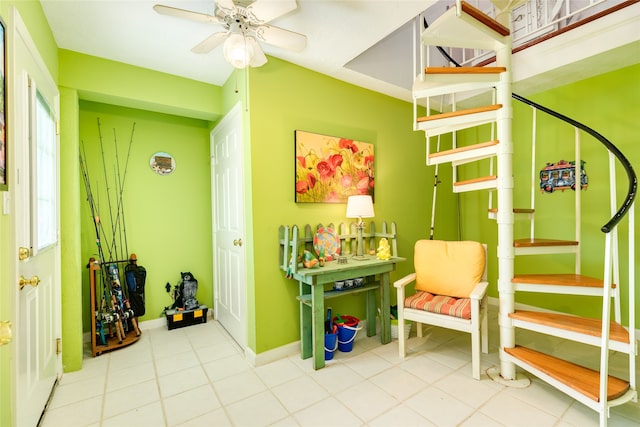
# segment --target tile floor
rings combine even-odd
[[[131,346],[93,358],[87,350],[82,371],[64,374],[41,421],[42,427],[101,426],[151,426],[428,426],[598,426],[598,414],[533,377],[527,388],[507,387],[491,380],[484,372],[493,366],[499,366],[497,350],[498,337],[496,307],[490,313],[490,353],[483,356],[483,375],[479,382],[471,378],[469,335],[438,328],[425,328],[425,338],[415,338],[415,325],[408,343],[410,352],[404,361],[399,360],[396,341],[381,346],[378,336],[367,338],[365,334],[359,335],[351,353],[337,353],[324,369],[313,371],[310,359],[302,360],[295,354],[264,366],[252,367],[245,360],[239,348],[216,321],[169,331],[165,328],[145,330],[140,340]],[[518,344],[535,339],[548,350],[579,360],[596,355],[592,348],[533,334],[518,333]],[[631,403],[612,409],[609,426],[637,426],[640,422],[640,404]],[[611,359],[616,367],[626,360],[614,355]]]

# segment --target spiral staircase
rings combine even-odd
[[[427,27],[421,35],[420,72],[414,83],[414,130],[425,132],[427,143],[427,165],[451,164],[453,171],[453,192],[488,191],[497,205],[489,210],[489,217],[496,220],[498,236],[498,274],[501,377],[508,382],[516,379],[516,366],[534,375],[599,413],[600,425],[606,426],[610,407],[637,400],[635,357],[637,353],[635,325],[634,226],[634,200],[638,181],[629,162],[615,146],[595,131],[569,118],[511,92],[511,36],[508,28],[466,3],[459,2]],[[512,159],[515,148],[512,138],[512,99],[529,104],[536,110],[552,115],[576,128],[576,136],[582,130],[604,145],[609,153],[612,219],[600,230],[606,235],[602,277],[597,278],[580,275],[580,223],[578,194],[575,240],[540,239],[533,234],[525,238],[514,238],[514,221],[519,216],[533,221],[535,209],[513,207],[514,182],[512,170]],[[593,346],[599,349],[599,369],[583,366],[537,349],[516,344],[517,330],[528,330]],[[562,313],[531,309],[523,310],[516,309],[516,294],[533,291],[553,298],[562,295],[582,295],[602,300],[602,312],[600,318],[588,318]],[[429,46],[490,50],[496,55],[492,66],[474,67],[428,67]],[[519,274],[514,268],[515,256],[547,254],[573,254],[575,263],[570,274]],[[491,126],[491,137],[471,144],[457,146],[456,131]],[[625,199],[616,211],[615,170],[616,159],[628,175],[629,187]],[[475,162],[488,162],[492,165],[487,175],[458,180],[458,169]],[[628,371],[619,378],[609,374],[609,357],[612,351],[628,356]],[[440,143],[433,153],[431,138],[452,134],[453,148],[439,151]],[[629,232],[628,247],[621,249],[617,226],[624,221]],[[623,279],[619,273],[619,252],[628,254],[629,276]],[[479,100],[476,104],[458,110],[455,102],[442,100],[460,97]],[[628,303],[627,315],[623,322],[620,307],[621,301]],[[487,131],[476,131],[464,135],[484,135]],[[440,111],[451,110],[434,114],[438,98]],[[579,148],[576,153],[576,164],[580,165]],[[488,92],[489,97],[477,95]],[[424,108],[427,115],[419,114]]]

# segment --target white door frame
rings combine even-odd
[[[8,168],[11,172],[9,184],[10,188],[10,209],[12,229],[8,254],[9,255],[11,298],[13,302],[12,321],[14,329],[12,376],[12,417],[14,425],[22,425],[25,421],[24,408],[27,402],[18,402],[18,396],[22,393],[19,388],[23,386],[20,377],[21,367],[28,358],[20,352],[21,347],[20,300],[19,277],[26,261],[20,261],[18,248],[25,245],[18,240],[20,236],[30,232],[31,222],[17,214],[25,209],[24,197],[18,197],[18,188],[21,178],[17,169],[20,165],[17,162],[19,158],[18,149],[25,149],[25,144],[29,144],[29,137],[25,133],[25,119],[30,113],[26,107],[17,112],[16,98],[28,74],[33,77],[47,99],[57,121],[59,120],[59,94],[57,86],[51,75],[16,8],[10,6],[6,30],[7,40],[7,67],[6,72],[8,76],[6,89],[7,99],[6,106],[11,112],[7,132],[9,159]],[[53,252],[54,262],[53,271],[50,272],[52,292],[51,299],[53,314],[53,337],[61,338],[61,290],[59,190],[59,135],[57,138],[56,190],[58,195],[56,203],[58,207],[56,228],[57,244],[45,250]],[[17,54],[18,44],[26,46],[29,65],[20,61]],[[61,354],[57,354],[55,362],[55,381],[62,373],[62,365]],[[44,407],[28,408],[30,418],[39,417]],[[24,183],[29,181],[28,177],[22,177]],[[23,72],[23,67],[29,70]]]

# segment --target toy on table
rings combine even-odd
[[[377,249],[377,256],[376,254],[377,259],[384,260],[388,260],[392,257],[391,256],[390,246],[387,239],[385,238],[381,238]]]
[[[304,250],[302,257],[302,263],[305,268],[317,268],[319,263],[318,259],[308,250]]]

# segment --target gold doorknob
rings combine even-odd
[[[11,322],[12,321],[0,321],[0,346],[5,345],[10,343],[12,339]]]
[[[40,280],[38,276],[34,275],[30,279],[26,279],[22,276],[20,277],[19,282],[19,287],[21,291],[25,286],[29,285],[33,287],[37,287],[40,282]]]
[[[233,240],[234,247],[235,246],[242,246],[243,242],[241,238]]]
[[[19,247],[19,253],[18,251],[19,260],[21,261],[27,259],[30,255],[30,249],[25,247]]]

